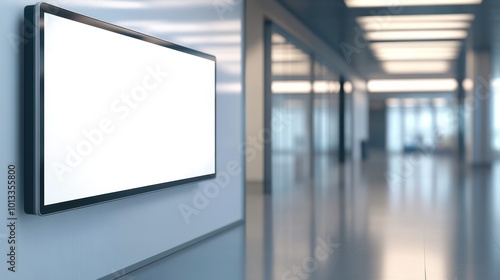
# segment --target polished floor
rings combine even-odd
[[[315,165],[314,180],[306,180],[307,176],[296,172],[301,163],[291,158],[283,161],[290,164],[275,168],[274,192],[272,196],[262,194],[262,185],[249,184],[247,188],[247,222],[235,227],[121,278],[129,280],[148,279],[175,279],[260,280],[264,279],[291,280],[319,279],[362,280],[366,279],[383,280],[500,280],[500,163],[488,168],[469,168],[456,163],[451,157],[426,155],[386,156],[374,154],[369,161],[338,166],[326,157],[319,157]]]

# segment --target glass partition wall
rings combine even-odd
[[[453,109],[454,103],[451,99],[439,98],[391,98],[386,101],[387,107],[387,129],[386,146],[388,151],[398,153],[407,152],[430,151],[440,153],[451,153],[456,150],[457,126],[455,115],[456,113]]]
[[[315,174],[328,174],[333,164],[337,163],[339,144],[339,96],[340,86],[339,77],[324,64],[317,60],[314,63],[313,76],[314,74],[313,91],[313,130],[314,168]]]
[[[327,171],[335,161],[338,150],[338,104],[339,100],[338,95],[340,87],[338,75],[318,59],[316,59],[314,53],[303,46],[273,24],[266,24],[266,46],[265,63],[266,67],[265,122],[266,132],[269,138],[265,146],[265,181],[266,191],[270,192],[272,188],[277,189],[303,182],[311,178],[318,171]]]

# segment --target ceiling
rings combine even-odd
[[[500,6],[499,0],[401,0],[397,1],[383,0],[340,0],[278,0],[308,27],[344,57],[363,78],[370,79],[403,79],[456,78],[460,68],[463,68],[465,46],[480,49],[490,48],[493,41],[490,27],[497,18],[500,24],[500,15],[494,11],[496,6]],[[472,4],[436,5],[440,1],[447,3],[455,1],[472,2]],[[384,7],[385,3],[407,3],[415,6],[394,6]],[[414,5],[424,3],[429,5]]]

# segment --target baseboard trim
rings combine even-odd
[[[112,280],[117,279],[128,274],[151,264],[189,247],[216,235],[223,232],[245,223],[244,218],[238,221],[230,224],[221,228],[208,233],[201,236],[192,240],[177,246],[158,254],[146,259],[124,268],[119,271],[102,277],[96,280]]]

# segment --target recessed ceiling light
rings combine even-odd
[[[449,53],[432,53],[418,52],[414,53],[410,52],[397,52],[393,53],[389,53],[375,54],[375,57],[379,60],[387,61],[394,60],[399,60],[397,61],[406,60],[453,60],[457,58],[459,54]]]
[[[458,29],[467,29],[471,26],[469,22],[390,22],[385,24],[373,22],[371,23],[360,24],[365,31],[373,31],[402,30],[435,30]]]
[[[339,82],[336,82],[323,80],[321,81],[314,81],[313,88],[315,94],[323,94],[334,93],[338,93]]]
[[[467,78],[462,81],[462,86],[466,92],[471,92],[473,89],[474,83],[472,79],[468,78]]]
[[[378,0],[345,0],[346,6],[351,8],[372,7],[402,6],[418,6],[441,5],[469,5],[478,4],[482,3],[482,0],[400,0],[396,1]]]
[[[387,48],[385,49],[374,49],[373,51],[377,54],[386,54],[417,53],[426,53],[453,54],[458,54],[460,49],[456,48]]]
[[[451,65],[449,61],[417,61],[411,62],[406,61],[402,62],[383,62],[382,67],[385,72],[389,74],[429,74],[446,73],[451,70]]]
[[[311,82],[309,81],[275,81],[273,82],[272,83],[272,93],[275,94],[307,94],[311,92],[312,88]]]
[[[468,33],[462,30],[440,30],[424,31],[379,31],[367,32],[366,35],[367,39],[373,41],[385,41],[418,40],[446,39],[463,39],[467,37]]]
[[[475,15],[471,14],[439,14],[435,15],[389,15],[371,16],[367,16],[357,17],[356,20],[361,24],[375,23],[384,24],[410,22],[412,23],[417,22],[465,22],[474,20]]]
[[[313,85],[313,89],[315,94],[325,94],[329,92],[329,82],[327,81],[314,81]]]
[[[353,85],[350,81],[346,81],[344,84],[344,92],[347,94],[351,94],[353,91]]]
[[[458,48],[462,45],[460,41],[430,41],[426,42],[378,42],[369,44],[371,48],[375,50],[379,49],[400,48]]]
[[[455,91],[458,87],[458,82],[454,79],[394,79],[390,80],[370,80],[368,83],[368,91],[374,93],[386,93],[409,92],[450,92]]]
[[[338,94],[340,91],[340,82],[338,81],[331,81],[329,84],[329,88],[332,93]]]
[[[427,53],[448,54],[458,54],[459,50],[458,48],[387,48],[385,49],[376,49],[373,51],[377,54],[401,54],[412,53],[422,53],[426,54]]]
[[[375,56],[381,60],[450,60],[455,59],[458,57],[460,50],[460,41],[430,41],[428,42],[394,42],[372,43],[370,46]]]

